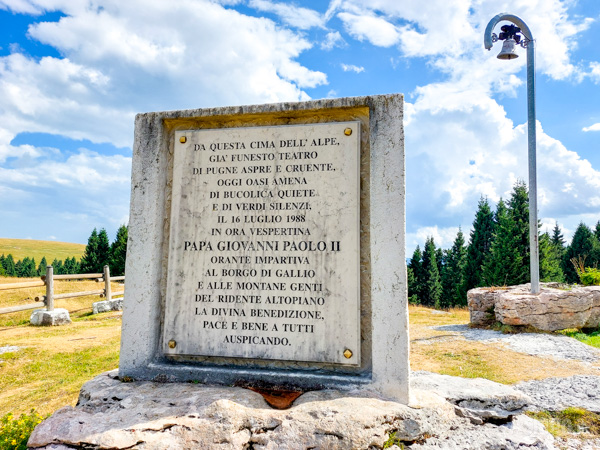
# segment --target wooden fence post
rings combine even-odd
[[[46,285],[46,307],[47,311],[54,311],[54,304],[53,281],[53,266],[47,266],[46,271],[46,277],[45,281]]]
[[[111,299],[111,295],[110,274],[110,270],[108,265],[104,265],[104,272],[105,292],[105,296],[106,300],[110,301]]]

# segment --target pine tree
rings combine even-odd
[[[486,258],[483,268],[484,279],[487,286],[499,286],[519,284],[523,282],[521,275],[523,271],[523,258],[518,249],[519,236],[515,236],[513,232],[515,225],[511,215],[503,200],[499,200],[495,216],[497,221],[495,234],[491,249]]]
[[[407,266],[407,273],[408,295],[408,299],[409,303],[414,304],[418,304],[419,302],[418,296],[414,293],[414,288],[416,280],[415,279],[414,272],[412,268]]]
[[[0,276],[5,276],[6,272],[5,271],[5,257],[3,253],[1,256],[0,254]]]
[[[62,274],[66,274],[62,260],[58,260],[55,258],[52,263],[53,270],[53,274],[58,275]]]
[[[443,295],[441,303],[442,307],[461,306],[466,306],[467,302],[464,279],[467,256],[467,251],[465,244],[464,236],[460,227],[451,249],[446,254],[445,259],[444,270],[442,276]]]
[[[127,226],[123,225],[118,229],[115,240],[111,246],[111,259],[110,266],[111,274],[118,276],[125,275],[125,268],[127,244],[128,232]]]
[[[98,273],[97,269],[98,265],[98,233],[95,227],[90,236],[82,258],[81,257],[80,269],[82,273]]]
[[[571,243],[567,248],[562,258],[561,265],[565,278],[568,283],[575,283],[578,281],[578,277],[574,267],[571,261],[572,258],[586,257],[585,266],[592,266],[594,261],[590,257],[594,249],[594,235],[588,226],[581,222],[580,222],[573,236]]]
[[[97,249],[98,259],[98,263],[97,270],[94,272],[102,273],[104,266],[110,264],[111,254],[111,250],[109,241],[108,236],[106,231],[103,227],[98,234],[98,245]]]
[[[470,235],[470,240],[467,252],[467,262],[465,268],[464,280],[465,284],[464,291],[483,285],[482,276],[482,267],[486,256],[490,250],[493,238],[494,226],[493,214],[487,199],[482,197],[479,202],[478,208]]]
[[[425,281],[425,274],[422,265],[422,253],[418,245],[417,246],[407,267],[413,272],[413,282],[408,284],[408,294],[409,298],[413,299],[416,304],[423,304],[423,296]]]
[[[75,274],[79,273],[79,266],[74,256],[70,258],[66,258],[63,266],[63,270],[65,274]]]
[[[597,240],[600,241],[600,221],[598,221],[596,225],[594,230],[594,234]]]
[[[46,273],[47,261],[44,255],[41,260],[37,270],[37,275],[40,276],[44,276]]]
[[[512,232],[516,240],[517,251],[521,258],[522,265],[521,274],[515,274],[515,283],[520,284],[530,281],[530,250],[529,227],[529,204],[527,187],[523,181],[517,181],[513,189],[508,205],[509,211],[513,224]]]
[[[539,239],[539,260],[540,280],[544,282],[564,282],[564,276],[561,267],[561,256],[559,248],[553,244],[552,239],[547,232],[541,235]]]
[[[558,224],[558,222],[555,222],[555,226],[553,229],[553,233],[551,239],[551,243],[561,254],[564,253],[565,245],[565,241],[561,230]]]
[[[8,254],[6,258],[5,259],[5,275],[10,277],[14,277],[17,276],[16,264],[15,263],[12,254]]]
[[[425,249],[423,255],[423,262],[422,266],[426,277],[424,297],[423,298],[423,304],[427,306],[433,306],[437,308],[441,308],[442,287],[436,256],[437,253],[433,237],[431,237],[426,240]]]
[[[15,276],[20,277],[22,277],[23,269],[23,262],[20,260],[19,260],[14,264],[15,270]]]

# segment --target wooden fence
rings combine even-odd
[[[124,294],[124,290],[112,292],[110,282],[113,281],[124,281],[126,276],[111,277],[109,266],[105,264],[103,273],[85,274],[75,274],[53,275],[53,266],[47,266],[46,271],[46,275],[41,277],[41,280],[37,281],[4,284],[0,284],[0,290],[19,289],[46,286],[46,295],[38,296],[34,297],[36,302],[43,302],[47,311],[54,311],[54,300],[78,297],[92,295],[98,295],[110,300],[115,296]],[[54,294],[54,280],[67,280],[69,279],[96,279],[96,282],[104,282],[104,288],[97,290],[71,293]],[[4,308],[0,308],[0,315],[10,313],[33,309],[40,309],[39,303],[22,305]]]

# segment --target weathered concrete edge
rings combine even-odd
[[[152,379],[165,374],[177,379],[204,379],[211,383],[229,383],[243,374],[257,380],[273,381],[274,372],[281,381],[286,376],[278,371],[227,367],[224,371],[215,368],[164,364],[155,361],[160,337],[160,265],[156,263],[162,259],[166,197],[166,167],[160,153],[164,150],[168,132],[165,127],[165,120],[172,119],[232,115],[256,114],[323,109],[368,107],[370,112],[371,184],[371,237],[372,273],[376,275],[371,284],[372,316],[385,325],[372,332],[373,365],[372,378],[373,388],[384,395],[404,403],[409,402],[408,323],[405,258],[405,177],[403,115],[403,96],[399,94],[320,100],[306,102],[253,105],[138,114],[136,118],[131,193],[130,229],[128,245],[126,297],[132,300],[124,304],[123,333],[121,342],[120,375],[143,379]],[[363,384],[365,378],[354,376],[338,376],[302,371],[307,387],[329,387],[346,388],[348,384]],[[295,384],[299,379],[291,372],[286,372]]]

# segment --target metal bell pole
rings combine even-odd
[[[528,149],[529,171],[529,225],[531,293],[536,294],[540,293],[539,276],[539,256],[538,233],[537,204],[536,148],[536,123],[535,100],[535,74],[534,51],[534,41],[531,31],[524,21],[517,16],[505,13],[500,13],[490,20],[484,33],[484,47],[490,51],[495,41],[492,31],[499,21],[509,21],[519,27],[521,32],[525,37],[524,45],[527,50],[527,94],[528,116]],[[500,59],[512,59],[517,57],[516,53],[511,52],[512,57],[505,53],[503,44],[503,50],[499,56],[508,55]]]

